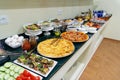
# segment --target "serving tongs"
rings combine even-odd
[[[28,54],[26,57],[26,59],[30,57],[32,53],[36,48],[37,47],[36,45],[33,49],[26,53]]]
[[[60,38],[57,38],[51,42],[50,45],[52,45],[57,46],[60,40]]]

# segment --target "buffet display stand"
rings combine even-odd
[[[103,39],[102,31],[103,31],[106,25],[110,21],[107,21],[103,24],[102,24],[101,28],[98,29],[97,33],[87,33],[89,36],[89,40],[85,42],[75,42],[73,43],[75,47],[75,51],[70,55],[66,57],[60,58],[53,58],[53,60],[57,61],[57,64],[47,77],[43,77],[43,79],[41,80],[63,80],[61,79],[66,80],[79,80],[79,78],[89,62],[97,48],[100,44]],[[11,48],[4,43],[5,39],[1,39],[3,40],[0,40],[0,46],[1,44],[0,48],[4,48],[2,49],[13,52],[20,52],[22,51],[21,47],[15,49]],[[38,42],[42,41],[46,39],[52,38],[54,37],[53,34],[52,34],[48,36],[44,36],[42,33],[40,36],[39,34],[39,39],[37,40]],[[9,60],[6,61],[10,61],[12,62],[18,58],[20,56],[18,55],[14,56],[9,56]],[[23,33],[24,34],[19,34],[25,37],[26,38],[30,37],[28,36]],[[37,50],[33,51],[38,54]]]

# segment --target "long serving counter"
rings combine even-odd
[[[71,57],[71,60],[70,58],[68,64],[66,63],[67,66],[70,62],[72,64],[70,68],[66,70],[68,70],[65,74],[61,73],[63,74],[63,78],[61,79],[66,80],[79,80],[80,77],[82,73],[86,67],[90,60],[94,54],[96,50],[100,44],[104,37],[103,32],[106,26],[109,22],[108,20],[106,23],[102,25],[102,26],[98,31],[97,33],[93,34],[91,38],[80,48],[78,50],[74,55],[74,56]],[[50,80],[54,80],[58,78],[54,78],[58,75],[55,75],[53,79]],[[62,67],[61,69],[63,69]]]
[[[89,40],[85,42],[75,43],[74,42],[75,47],[75,51],[69,56],[63,58],[53,59],[54,60],[58,62],[57,64],[47,77],[43,77],[43,80],[62,80],[60,79],[69,80],[78,80],[78,76],[79,78],[81,74],[87,65],[92,56],[97,48],[98,44],[99,45],[103,38],[102,35],[102,31],[107,23],[107,21],[98,31],[98,32],[94,34],[90,33],[88,33],[89,37]],[[14,52],[20,52],[22,51],[21,47],[14,49],[13,49],[6,45],[4,41],[5,39],[1,40],[0,41],[0,48],[2,48],[9,51]],[[38,41],[38,42],[42,41],[46,39],[52,38],[54,37],[53,35],[47,36],[40,35]],[[6,61],[11,61],[11,62],[18,58],[21,55],[16,55],[18,56],[9,56],[9,60]],[[29,37],[27,36],[24,33],[19,35],[23,35],[26,39],[27,38]],[[82,65],[81,69],[80,66],[81,64],[78,64],[79,62],[83,64]],[[38,50],[33,51],[38,54],[37,51]]]

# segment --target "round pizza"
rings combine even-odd
[[[88,40],[89,38],[90,37],[86,34],[82,32],[73,31],[69,31],[67,32],[63,32],[61,35],[62,38],[65,39],[69,40],[73,42],[83,42]]]
[[[73,43],[70,41],[65,39],[57,38],[51,38],[53,39],[48,39],[39,43],[37,47],[37,49],[38,53],[39,53],[44,56],[52,58],[59,58],[67,56],[73,53],[74,49],[75,49]]]

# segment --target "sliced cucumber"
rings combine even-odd
[[[16,73],[14,74],[14,78],[16,78],[20,75],[17,73]]]
[[[0,74],[0,78],[2,78],[0,80],[3,79],[4,79],[4,77],[6,74],[4,72]]]
[[[0,77],[0,80],[4,80],[4,78]]]
[[[1,74],[4,72],[0,71],[0,75]]]
[[[20,69],[23,67],[18,66],[15,68]]]
[[[0,66],[0,71],[4,72],[6,69],[6,68],[2,66],[1,68]]]
[[[14,76],[15,72],[14,71],[10,71],[10,75],[13,76]]]
[[[10,77],[9,73],[8,75],[7,73],[4,77],[4,80],[8,80]]]
[[[8,62],[4,64],[4,67],[8,68],[14,64],[12,62]]]
[[[16,65],[12,65],[11,67],[10,65],[10,70],[14,70],[16,67]]]
[[[0,77],[0,80],[4,80],[4,78]]]
[[[14,64],[11,66],[16,66],[17,67],[19,65]]]
[[[10,76],[8,80],[15,80],[15,78],[11,77]]]
[[[10,69],[6,69],[5,73],[9,74],[10,73]]]
[[[20,74],[21,73],[24,71],[24,68],[21,68],[18,73]]]
[[[16,66],[16,69],[15,67],[14,72],[20,72],[18,71],[22,68],[20,66]]]

